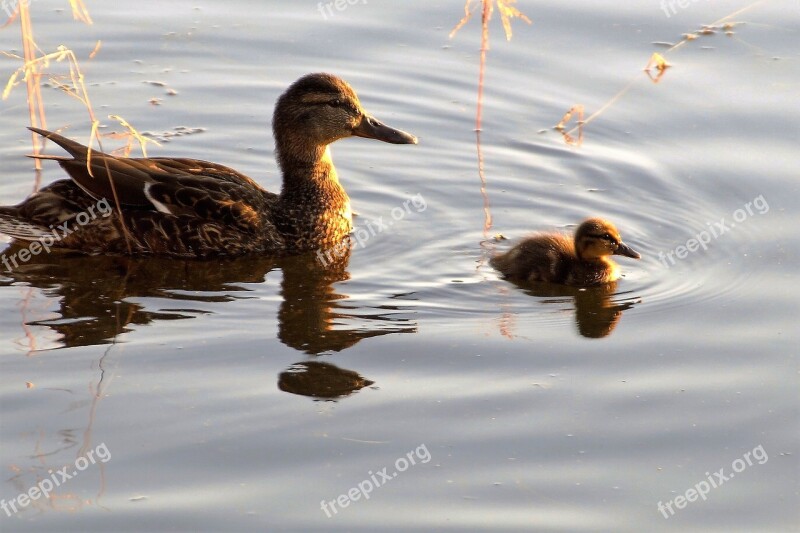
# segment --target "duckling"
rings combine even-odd
[[[365,112],[352,86],[332,74],[319,73],[302,76],[278,98],[273,118],[276,158],[283,175],[281,194],[270,193],[244,174],[220,164],[185,158],[122,158],[99,152],[51,131],[29,128],[64,148],[70,156],[45,155],[31,156],[57,161],[72,179],[57,181],[15,206],[0,207],[0,232],[23,241],[49,240],[52,247],[63,247],[93,254],[108,253],[186,257],[232,256],[250,253],[283,255],[332,246],[344,239],[353,228],[349,197],[340,185],[328,145],[342,138],[357,136],[395,144],[417,144],[416,136],[387,126]],[[84,213],[99,206],[104,201],[110,216],[89,216]],[[66,228],[63,233],[52,228]]]
[[[540,234],[529,237],[516,245],[507,252],[492,258],[490,264],[504,275],[508,279],[520,281],[542,281],[583,287],[616,281],[620,275],[619,267],[607,256],[620,255],[636,259],[641,258],[640,254],[621,241],[619,232],[611,222],[600,218],[589,218],[581,223],[575,233],[574,240],[562,234]]]

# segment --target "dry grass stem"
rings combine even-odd
[[[478,159],[478,171],[481,185],[480,190],[483,200],[484,222],[483,226],[485,241],[488,239],[488,235],[493,223],[489,198],[487,190],[487,183],[484,170],[484,160],[482,152],[480,135],[482,127],[482,111],[486,58],[489,47],[489,23],[494,10],[494,2],[496,2],[507,40],[511,39],[512,35],[511,24],[512,19],[518,18],[531,25],[531,20],[515,7],[516,0],[479,0],[466,0],[464,6],[465,15],[456,25],[448,36],[452,38],[471,18],[475,10],[481,6],[481,20],[482,24],[478,87],[475,128],[476,134],[476,147]]]
[[[575,105],[564,115],[559,123],[555,127],[563,136],[566,143],[573,146],[581,146],[583,139],[584,113],[584,105]],[[576,139],[566,131],[566,125],[571,121],[573,114],[577,114],[578,119],[577,120],[578,138]]]
[[[671,65],[667,63],[663,56],[654,52],[644,70],[653,83],[659,83],[668,69]],[[654,77],[652,73],[654,70],[658,72]]]
[[[700,29],[691,33],[684,33],[680,41],[667,49],[663,55],[672,52],[691,42],[695,41],[701,37],[715,34],[718,29],[730,33],[732,29],[742,23],[730,19],[752,9],[768,0],[758,0],[725,16],[711,24],[702,25]],[[563,132],[566,141],[570,144],[571,135],[577,130],[580,132],[579,139],[582,138],[582,128],[600,116],[630,90],[636,83],[642,79],[639,73],[598,110],[567,132]],[[654,53],[643,70],[649,79],[655,83],[659,83],[663,78],[666,72],[672,65],[668,63],[662,54]]]
[[[511,19],[518,18],[531,25],[532,21],[515,7],[516,0],[495,0],[497,3],[497,8],[500,13],[502,22],[507,40],[510,40],[512,36]],[[449,37],[451,38],[470,20],[478,4],[478,0],[466,0],[464,8],[466,14],[451,31]],[[492,0],[479,0],[482,4],[483,21],[484,25],[488,24],[494,9]],[[477,5],[473,7],[473,3]]]

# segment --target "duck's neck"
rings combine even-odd
[[[284,235],[289,246],[298,250],[318,248],[338,243],[351,231],[352,225],[349,198],[340,184],[328,147],[324,146],[305,153],[290,152],[278,149],[277,158],[283,174],[283,186],[280,196],[276,222]]]
[[[322,146],[300,153],[296,150],[283,150],[278,147],[276,156],[283,175],[283,187],[282,194],[290,194],[299,191],[304,191],[310,186],[316,186],[320,188],[324,188],[339,184],[335,168],[332,161],[329,146]]]

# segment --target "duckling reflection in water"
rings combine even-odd
[[[539,298],[542,305],[559,314],[565,310],[565,305],[571,302],[574,307],[574,318],[577,331],[584,338],[602,338],[611,334],[616,327],[625,311],[632,308],[641,301],[638,297],[627,294],[618,294],[616,281],[596,285],[589,287],[579,287],[542,282],[515,282],[515,284],[527,294]]]
[[[321,400],[334,401],[350,395],[365,387],[373,385],[374,381],[366,379],[355,371],[340,368],[332,364],[315,361],[308,361],[294,364],[285,371],[280,374],[278,384],[279,389],[285,392],[306,396]]]
[[[580,287],[585,287],[616,281],[620,275],[620,270],[617,264],[610,259],[610,255],[620,255],[636,259],[641,258],[640,254],[622,242],[619,232],[611,222],[598,218],[591,218],[584,221],[576,230],[574,240],[563,234],[538,234],[523,240],[508,251],[492,258],[490,264],[510,280],[527,282],[540,281]]]

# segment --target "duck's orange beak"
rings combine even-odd
[[[361,137],[373,139],[394,144],[417,144],[418,140],[415,136],[400,130],[392,128],[382,123],[373,117],[365,114],[360,123],[353,131],[353,135]]]

